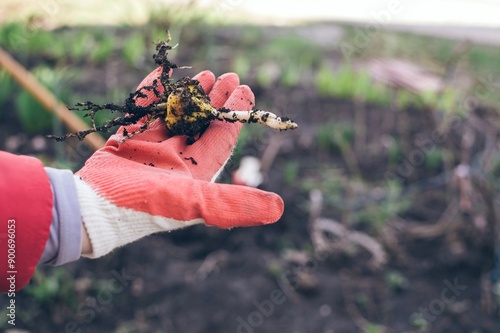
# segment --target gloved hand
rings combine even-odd
[[[171,230],[201,223],[222,228],[263,225],[277,221],[283,213],[283,200],[276,194],[244,186],[213,183],[229,158],[236,143],[242,124],[213,121],[203,135],[193,145],[186,145],[186,136],[169,136],[163,122],[159,118],[145,131],[125,140],[122,128],[107,141],[106,146],[96,152],[75,176],[78,195],[84,225],[90,239],[92,250],[88,257],[101,257],[116,248],[156,232]],[[204,71],[195,77],[211,99],[211,104],[217,108],[225,107],[232,110],[251,110],[255,97],[248,86],[240,85],[238,76],[233,73],[224,74],[216,80],[212,72]],[[150,85],[159,77],[160,69],[156,69],[138,87]],[[157,100],[152,92],[148,92],[148,97],[138,99],[135,103],[144,106]],[[142,123],[125,127],[128,133],[137,131]]]

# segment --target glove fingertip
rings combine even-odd
[[[210,191],[205,191],[205,197],[210,202],[214,203],[213,199],[217,200],[217,209],[207,211],[203,214],[206,224],[216,226],[220,228],[245,227],[260,226],[275,223],[280,219],[284,211],[284,203],[282,199],[278,194],[244,186],[219,184],[210,183],[204,185]]]
[[[230,95],[232,94],[235,89],[240,83],[238,75],[230,72],[231,73],[226,73],[218,77],[210,93],[211,105],[218,109],[225,105],[225,103]]]
[[[199,73],[193,77],[193,79],[198,80],[201,86],[206,94],[209,94],[213,87],[215,83],[215,76],[210,70],[206,70]]]
[[[270,192],[265,192],[269,197],[267,200],[267,214],[266,218],[261,221],[265,224],[271,224],[276,222],[280,219],[283,214],[284,210],[284,202],[282,198],[278,194]]]
[[[239,77],[236,73],[232,72],[228,72],[223,74],[218,77],[217,81],[222,81],[234,83],[234,82],[238,83],[235,85],[238,85],[240,81],[239,78]]]
[[[232,93],[224,105],[227,108],[231,110],[244,110],[249,111],[253,109],[255,105],[255,97],[252,91],[249,86],[245,85],[238,85]]]

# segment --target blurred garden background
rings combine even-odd
[[[173,77],[192,76],[206,68],[218,75],[233,70],[255,93],[257,107],[294,119],[300,126],[296,131],[276,132],[261,126],[246,125],[221,181],[228,182],[244,156],[257,158],[264,181],[259,187],[280,194],[285,202],[285,213],[277,224],[256,228],[224,230],[199,226],[149,237],[95,261],[86,259],[60,267],[39,267],[31,283],[16,296],[16,330],[8,324],[6,315],[0,316],[0,330],[7,332],[193,332],[240,332],[341,333],[424,332],[483,333],[500,331],[499,195],[500,155],[500,3],[496,1],[355,1],[345,4],[340,2],[258,1],[98,1],[78,2],[66,0],[19,1],[7,0],[0,5],[0,47],[14,58],[65,105],[72,106],[83,101],[122,103],[153,67],[155,41],[165,40],[168,29],[176,46],[170,55],[175,64],[193,68],[176,70]],[[92,147],[75,139],[59,143],[47,139],[45,135],[67,133],[69,128],[0,67],[0,150],[35,156],[49,166],[77,171],[94,151]],[[101,111],[99,123],[112,116]]]

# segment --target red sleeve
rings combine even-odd
[[[31,157],[15,155],[0,151],[0,292],[11,292],[14,285],[17,291],[28,283],[34,273],[37,264],[44,250],[50,231],[52,216],[53,197],[48,177],[40,161]]]

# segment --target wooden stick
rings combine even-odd
[[[46,88],[28,71],[5,51],[0,47],[0,66],[4,68],[21,86],[29,92],[50,112],[54,113],[63,123],[67,125],[70,130],[76,132],[88,129],[88,125],[75,114],[72,112],[63,104]],[[105,140],[98,133],[93,133],[85,137],[85,142],[95,150],[99,149],[105,145]]]

